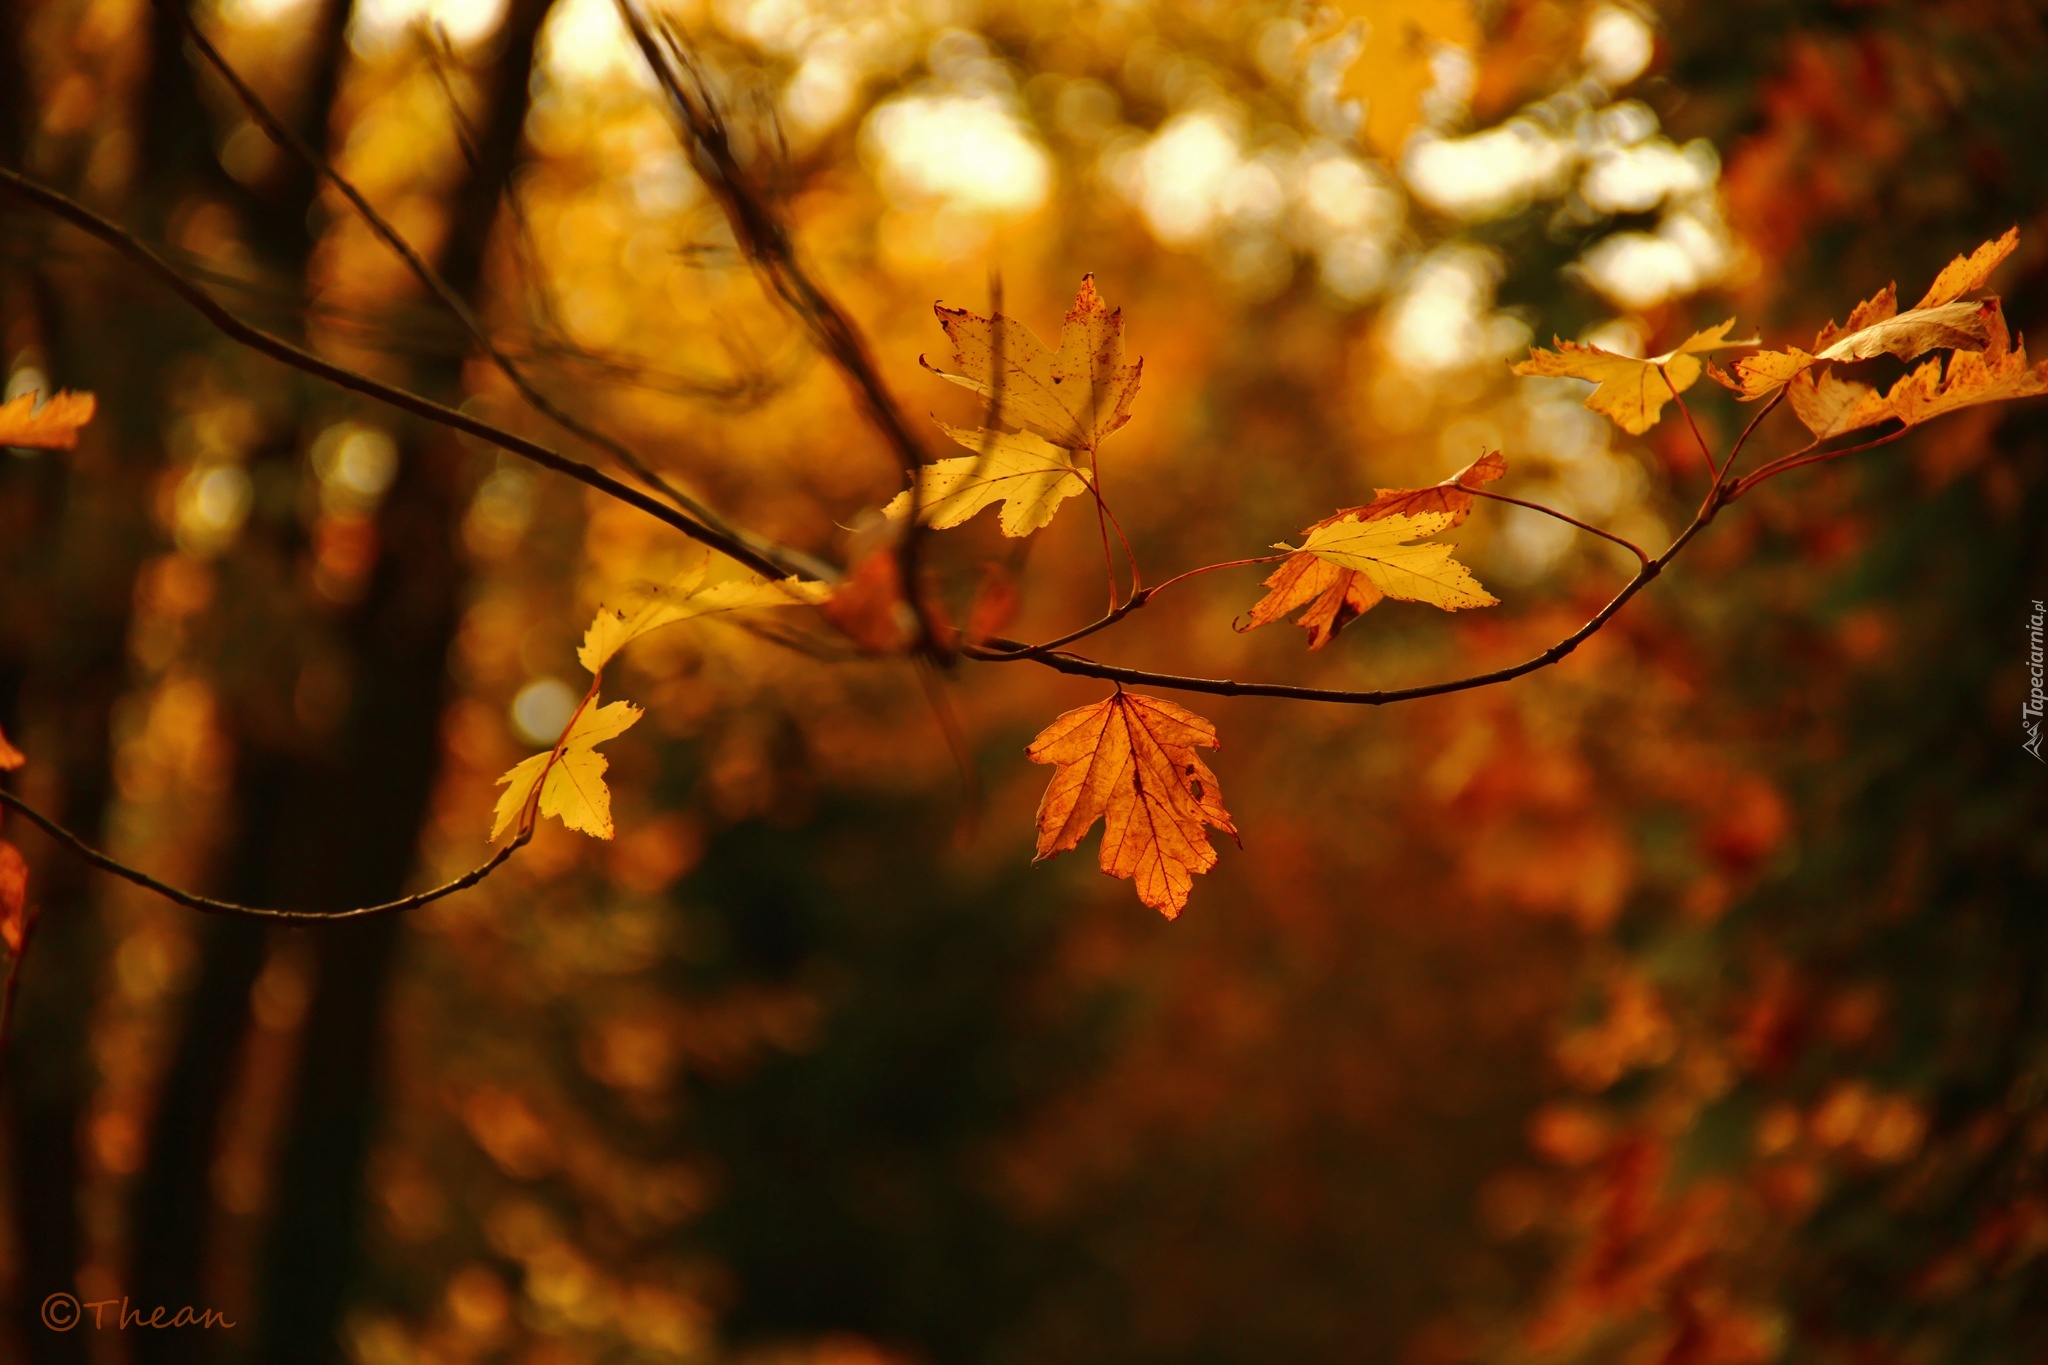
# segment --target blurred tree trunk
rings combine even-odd
[[[291,715],[292,668],[256,686],[273,694],[259,707],[238,706],[235,842],[224,858],[226,893],[241,900],[335,910],[400,895],[415,866],[420,827],[436,774],[448,652],[461,605],[463,571],[456,547],[468,455],[440,433],[403,433],[398,475],[376,518],[380,555],[360,602],[337,611],[302,594],[290,611],[327,636],[349,685],[346,713],[332,735],[314,738],[260,718]],[[274,1193],[252,1332],[255,1358],[300,1364],[338,1355],[337,1323],[355,1256],[364,1160],[373,1127],[383,1005],[401,923],[388,920],[302,931],[312,960],[312,997],[302,1031],[296,1083],[270,1188]],[[131,1292],[143,1303],[204,1303],[212,1244],[211,1168],[227,1125],[250,1022],[249,996],[265,960],[266,934],[250,924],[224,921],[206,930],[197,979],[163,1083],[147,1164],[132,1202]],[[436,263],[459,293],[475,302],[487,240],[521,143],[534,42],[550,0],[517,0],[506,17],[484,90],[476,159],[451,195],[450,230]],[[270,176],[238,207],[265,267],[302,283],[314,242],[306,227],[319,186],[295,164]],[[297,122],[310,141],[324,145],[344,54],[347,7],[323,5]],[[138,1362],[196,1359],[221,1347],[194,1334],[151,1334],[132,1343]],[[459,402],[461,360],[422,364],[409,378],[413,387]],[[268,549],[279,566],[291,566],[305,548],[286,535]],[[286,439],[261,458],[297,462],[298,443]]]
[[[210,920],[200,927],[199,970],[185,999],[151,1119],[147,1155],[129,1202],[130,1252],[126,1285],[138,1303],[174,1306],[208,1303],[214,1158],[242,1060],[251,991],[263,965],[267,940],[264,926],[246,920]],[[236,842],[225,858],[220,893],[230,899],[260,903],[279,898],[277,818],[294,773],[244,728],[237,737]],[[302,302],[310,293],[306,269],[316,242],[310,223],[320,187],[314,173],[295,157],[281,154],[276,171],[236,199],[248,238],[266,272],[291,283]],[[315,147],[325,147],[347,49],[348,0],[325,0],[311,16],[311,51],[295,84],[302,93],[294,129]],[[177,19],[159,7],[152,10],[152,44],[160,60],[155,84],[178,93],[178,136],[208,147],[210,123],[198,99],[195,60]],[[197,1333],[139,1335],[132,1346],[138,1363],[197,1359],[208,1348]],[[295,431],[258,457],[295,462],[299,455]],[[296,310],[284,330],[298,332]],[[289,565],[290,546],[278,558]]]
[[[465,575],[457,544],[468,452],[446,431],[414,431],[378,528],[385,549],[359,616],[350,625],[357,679],[338,769],[315,777],[302,794],[312,855],[296,863],[300,875],[323,882],[305,889],[336,908],[399,896],[416,864],[419,835],[439,763],[441,715]],[[382,1016],[403,919],[392,917],[308,932],[315,954],[314,990],[301,1044],[297,1090],[273,1187],[277,1192],[261,1284],[258,1361],[306,1365],[340,1358],[339,1323],[349,1279],[359,1260],[360,1209],[383,1050]],[[523,141],[536,39],[552,0],[513,0],[500,31],[495,62],[482,86],[484,104],[473,164],[452,195],[450,229],[434,263],[455,291],[474,306],[482,283],[486,247]],[[460,402],[460,358],[420,369],[422,391]]]
[[[129,679],[127,647],[135,573],[160,540],[148,508],[163,454],[151,396],[161,392],[179,339],[201,333],[186,314],[167,302],[157,312],[94,307],[99,281],[85,274],[58,287],[34,249],[49,225],[23,219],[30,263],[9,281],[10,300],[27,298],[52,384],[101,389],[117,384],[146,397],[125,409],[130,426],[111,411],[76,454],[11,463],[6,476],[27,485],[29,538],[18,554],[25,600],[39,604],[7,644],[19,689],[20,732],[36,736],[39,777],[57,789],[56,818],[93,840],[102,838],[111,790],[109,740],[111,714]],[[104,976],[105,945],[95,879],[77,860],[62,854],[38,858],[34,890],[44,915],[17,1009],[9,1079],[15,1239],[23,1258],[16,1315],[29,1358],[41,1362],[84,1361],[85,1335],[50,1333],[37,1319],[42,1298],[56,1291],[76,1292],[85,1247],[79,1217],[84,1112],[97,1076],[88,1049],[89,1019]],[[213,159],[195,92],[174,44],[156,45],[139,105],[139,173],[131,189],[129,215],[145,233],[160,237],[185,195],[234,190]],[[26,64],[26,6],[0,6],[0,87],[9,97],[0,156],[10,165],[30,164],[36,131]],[[114,285],[129,282],[124,267],[114,266]]]

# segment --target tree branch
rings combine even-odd
[[[950,653],[919,587],[918,552],[921,535],[921,470],[927,461],[926,452],[884,380],[859,327],[801,262],[789,231],[736,159],[724,116],[676,31],[664,26],[660,43],[631,0],[616,0],[618,12],[679,120],[693,163],[725,214],[736,241],[773,291],[799,318],[857,396],[865,414],[898,462],[909,486],[909,514],[897,551],[900,579],[918,624],[917,649],[938,660]]]
[[[7,167],[0,167],[0,186],[103,241],[151,274],[229,337],[280,362],[429,421],[475,437],[594,488],[636,508],[690,537],[769,577],[816,576],[800,566],[810,558],[750,535],[743,538],[710,526],[590,466],[458,410],[328,360],[241,320],[130,232],[66,196]]]
[[[391,902],[333,912],[280,909],[242,905],[186,892],[125,864],[94,847],[11,792],[0,787],[0,805],[15,811],[87,863],[187,908],[211,914],[286,923],[325,923],[382,916],[410,910],[445,898],[481,883],[531,840],[533,824],[528,821],[514,839],[485,862],[450,882]]]
[[[1580,530],[1612,542],[1632,552],[1641,564],[1648,565],[1650,558],[1647,553],[1632,542],[1546,505],[1457,483],[1459,490],[1481,497],[1517,506],[1555,518]]]
[[[600,447],[648,486],[660,492],[709,527],[741,541],[747,538],[700,500],[674,487],[626,444],[565,411],[537,387],[496,343],[470,306],[343,174],[320,152],[284,123],[218,50],[179,0],[156,0],[160,7],[175,18],[209,66],[228,84],[251,117],[269,137],[342,194],[381,241],[404,262],[416,279],[452,314],[531,408],[569,433]],[[804,568],[814,577],[831,572],[812,560]]]

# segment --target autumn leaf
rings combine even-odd
[[[1982,302],[1963,301],[1876,318],[1865,325],[1832,337],[1824,330],[1816,342],[1816,361],[1852,362],[1888,353],[1909,361],[1936,349],[1980,350],[1987,342],[1989,314],[1999,308],[1995,299]],[[1889,303],[1889,289],[1870,303]]]
[[[868,552],[826,599],[818,604],[820,613],[863,652],[880,655],[904,652],[917,637],[916,618],[901,589],[902,578],[894,545],[884,544]]]
[[[508,771],[498,782],[507,788],[497,800],[492,840],[498,839],[517,824],[538,783],[540,787],[538,815],[559,818],[565,826],[607,840],[614,836],[609,790],[603,778],[609,763],[594,747],[617,737],[641,718],[642,709],[623,701],[598,707],[593,696],[580,708],[555,750],[535,754]]]
[[[1514,365],[1513,372],[1524,376],[1567,377],[1595,382],[1596,386],[1583,405],[1607,417],[1632,436],[1642,434],[1658,421],[1665,405],[1678,394],[1692,387],[1703,371],[1698,355],[1710,351],[1757,344],[1755,340],[1730,340],[1725,336],[1734,323],[1732,318],[1715,327],[1697,332],[1671,351],[1651,358],[1630,358],[1601,348],[1554,338],[1555,352],[1532,347],[1529,360]]]
[[[2019,237],[2016,225],[2000,238],[1985,243],[1967,257],[1959,255],[1939,273],[1925,296],[1915,306],[1917,311],[1948,303],[1982,287],[1998,265],[2010,256],[2017,247]]]
[[[59,391],[38,409],[36,392],[23,393],[0,407],[0,447],[64,450],[76,448],[79,429],[91,421],[96,412],[96,399],[91,393]]]
[[[1883,400],[1888,413],[1909,427],[1966,407],[2048,393],[2048,361],[2030,368],[2023,343],[2014,344],[2009,337],[2001,314],[1993,313],[1993,328],[1983,351],[1956,351],[1951,357],[1944,377],[1940,358],[1932,359],[1894,384]]]
[[[823,602],[831,590],[827,585],[792,577],[774,582],[755,575],[707,583],[712,561],[708,555],[651,595],[631,614],[602,607],[587,630],[577,658],[595,676],[626,644],[668,624],[745,609],[813,605]]]
[[[11,842],[0,840],[0,937],[13,957],[20,955],[28,933],[27,900],[29,870],[23,855]]]
[[[1480,32],[1470,0],[1340,0],[1339,9],[1346,20],[1363,20],[1365,42],[1346,73],[1339,92],[1343,98],[1361,100],[1366,108],[1361,134],[1371,148],[1389,161],[1399,158],[1411,131],[1420,120],[1422,98],[1435,83],[1434,57],[1439,46],[1457,46],[1471,52],[1479,46]]]
[[[1787,398],[1795,414],[1818,441],[1881,423],[1893,416],[1890,405],[1872,386],[1856,381],[1843,379],[1826,370],[1796,374],[1788,385]]]
[[[1105,700],[1061,714],[1025,750],[1032,762],[1058,765],[1038,808],[1037,862],[1073,849],[1099,819],[1104,825],[1098,864],[1109,875],[1131,879],[1142,902],[1172,919],[1185,907],[1194,875],[1213,868],[1217,858],[1204,826],[1237,836],[1235,825],[1223,805],[1216,777],[1194,750],[1219,748],[1215,727],[1207,720],[1170,702],[1120,690]]]
[[[948,380],[998,400],[997,422],[1031,431],[1059,448],[1094,451],[1103,438],[1126,423],[1139,383],[1143,360],[1123,364],[1121,309],[1109,310],[1097,293],[1092,275],[1085,275],[1071,310],[1065,316],[1057,349],[1047,348],[1028,327],[999,313],[990,319],[964,310],[935,306],[935,311],[954,349],[953,370],[939,368],[920,357],[920,363]],[[999,353],[1001,376],[996,376]]]
[[[1978,290],[2018,245],[2017,227],[1967,256],[1958,255],[1940,274],[1913,310],[1898,313],[1896,286],[1890,285],[1855,308],[1844,325],[1827,324],[1817,336],[1811,352],[1794,347],[1758,353],[1736,362],[1732,378],[1715,375],[1747,401],[1765,397],[1818,363],[1867,360],[1886,353],[1910,362],[1933,350],[1978,351],[1988,347],[1994,330],[2003,331],[1997,300],[1959,301],[1961,295]]]
[[[940,530],[961,525],[987,507],[1001,503],[1000,528],[1007,537],[1024,537],[1047,525],[1065,500],[1087,490],[1089,476],[1073,463],[1073,452],[1029,431],[1007,432],[958,428],[939,423],[949,437],[977,454],[938,461],[923,468],[920,477],[919,520]],[[908,517],[911,497],[906,489],[882,510],[893,519]]]
[[[1411,516],[1396,515],[1368,520],[1348,516],[1314,529],[1299,548],[1283,544],[1275,547],[1304,552],[1363,575],[1382,596],[1430,604],[1448,610],[1497,605],[1499,601],[1484,590],[1464,565],[1451,558],[1453,546],[1439,542],[1421,544],[1407,543],[1447,529],[1452,517],[1446,513],[1424,513]]]
[[[1309,608],[1296,622],[1311,633],[1310,649],[1320,649],[1348,622],[1377,604],[1384,595],[1362,571],[1344,567],[1304,550],[1293,554],[1263,583],[1270,591],[1251,609],[1244,631],[1275,622],[1304,607]],[[1304,537],[1344,519],[1375,520],[1389,516],[1440,513],[1450,516],[1445,529],[1461,524],[1472,509],[1473,495],[1460,486],[1497,480],[1506,472],[1505,460],[1498,452],[1489,452],[1442,483],[1421,489],[1377,489],[1374,502],[1363,507],[1345,509],[1303,530]]]
[[[12,771],[21,768],[26,762],[26,755],[9,741],[4,731],[0,729],[0,771]]]

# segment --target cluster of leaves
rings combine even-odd
[[[2017,229],[1948,265],[1915,309],[1898,313],[1894,287],[1857,307],[1845,328],[1826,327],[1812,349],[1761,350],[1736,362],[1732,377],[1702,355],[1759,343],[1728,338],[1734,320],[1697,332],[1667,354],[1639,358],[1562,340],[1514,367],[1519,375],[1580,378],[1595,385],[1585,404],[1631,434],[1646,432],[1705,373],[1752,401],[1783,393],[1816,442],[1893,421],[1899,431],[1962,407],[2048,391],[2048,364],[2032,368],[2007,331],[1997,298],[1967,301],[2017,245]],[[1002,535],[1019,539],[1047,527],[1067,501],[1087,493],[1105,524],[1103,543],[1112,583],[1110,622],[1119,615],[1100,471],[1103,441],[1129,422],[1143,361],[1125,362],[1122,310],[1107,307],[1090,276],[1084,279],[1053,347],[1015,319],[938,306],[937,317],[952,346],[950,365],[925,368],[988,399],[988,422],[971,430],[939,423],[946,436],[972,453],[931,463],[883,511],[894,522],[953,529],[994,508]],[[1208,830],[1238,836],[1215,774],[1195,751],[1220,747],[1215,726],[1189,709],[1115,685],[1109,697],[1059,716],[1027,746],[1028,759],[1056,767],[1037,814],[1038,860],[1074,849],[1099,820],[1104,826],[1098,861],[1103,872],[1132,881],[1140,900],[1172,919],[1185,908],[1194,878],[1217,863]],[[667,624],[743,609],[812,605],[866,653],[909,650],[917,638],[894,553],[874,552],[836,589],[796,578],[774,583],[756,576],[710,582],[708,557],[628,614],[601,610],[578,655],[594,681],[554,749],[532,756],[503,776],[493,838],[530,824],[536,811],[597,837],[612,836],[604,758],[593,747],[628,729],[641,715],[630,703],[596,704],[603,667],[625,643]],[[1298,615],[1313,650],[1385,598],[1453,611],[1499,604],[1436,535],[1460,525],[1508,465],[1492,451],[1439,484],[1419,489],[1379,488],[1370,504],[1342,509],[1304,529],[1300,545],[1286,543],[1244,630]],[[1935,350],[1952,353],[1946,372],[1934,358],[1883,392],[1832,369],[1888,354],[1911,362]],[[967,646],[1032,651],[979,629],[970,621]],[[1147,600],[1133,558],[1129,610]],[[1750,475],[1752,482],[1804,456],[1798,452]],[[1713,508],[1729,470],[1717,464]]]

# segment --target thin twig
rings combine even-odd
[[[1097,633],[1116,624],[1135,611],[1146,605],[1162,591],[1186,579],[1218,570],[1274,562],[1286,558],[1285,553],[1227,561],[1200,566],[1183,572],[1152,586],[1140,588],[1131,598],[1088,624],[1049,640],[1022,646],[1015,653],[1029,655],[1047,652]]]
[[[530,823],[510,842],[482,864],[448,883],[390,902],[332,912],[281,909],[243,905],[187,892],[127,865],[91,846],[86,841],[7,790],[0,788],[0,804],[15,811],[89,864],[185,907],[205,913],[290,923],[324,923],[381,916],[418,908],[474,886],[486,879],[531,839],[533,830]]]
[[[1721,465],[1703,506],[1724,501],[1723,486],[1727,478],[1732,472],[1739,456],[1753,433],[1784,398],[1787,390],[1781,386],[1763,405],[1745,426],[1731,449],[1727,458]]]
[[[1833,450],[1813,451],[1811,447],[1782,456],[1768,462],[1730,486],[1726,501],[1734,501],[1762,482],[1795,468],[1836,459],[1883,446],[1899,439],[1913,428],[1903,426],[1881,437],[1858,444]]]
[[[239,319],[133,234],[61,193],[6,167],[0,167],[0,185],[103,241],[146,270],[230,338],[295,368],[438,424],[475,437],[583,483],[632,506],[694,539],[769,577],[824,577],[810,557],[744,532],[728,532],[712,527],[590,466],[458,410],[328,360]]]
[[[1657,369],[1690,428],[1708,466],[1711,475],[1718,482],[1721,472],[1709,446],[1677,386],[1673,385],[1663,364],[1658,364]]]
[[[1066,652],[1032,647],[998,637],[985,643],[991,647],[971,651],[972,657],[990,662],[1030,661],[1072,675],[1221,696],[1256,696],[1352,705],[1382,705],[1459,692],[1506,682],[1560,662],[1605,625],[1625,604],[1657,578],[1693,537],[1715,518],[1721,503],[1710,499],[1663,553],[1651,559],[1587,622],[1537,655],[1518,664],[1450,680],[1402,688],[1367,690],[1334,689],[1165,674],[1103,663]]]
[[[1459,490],[1481,497],[1517,506],[1550,516],[1586,532],[1614,543],[1632,552],[1641,564],[1648,564],[1651,558],[1644,550],[1632,542],[1546,505],[1457,483]]]

